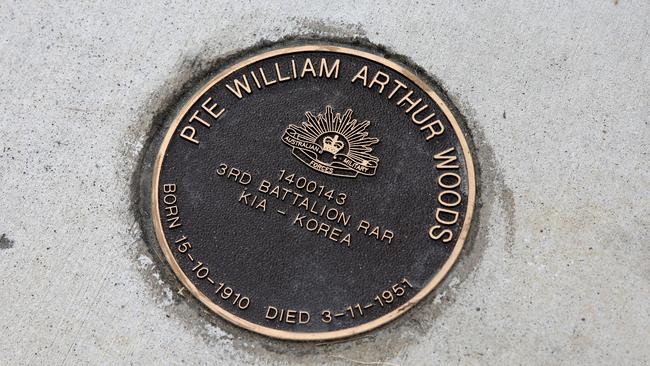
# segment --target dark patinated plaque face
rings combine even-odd
[[[211,310],[239,326],[277,338],[307,340],[340,338],[366,331],[394,319],[433,290],[456,261],[467,235],[474,205],[475,185],[471,155],[459,124],[434,85],[423,80],[406,67],[381,56],[354,49],[325,45],[307,45],[273,50],[253,56],[222,70],[190,99],[172,123],[158,152],[153,174],[152,207],[157,238],[168,261],[183,284]]]

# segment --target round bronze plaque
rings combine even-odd
[[[475,179],[471,155],[461,128],[438,87],[396,61],[361,50],[329,45],[305,45],[274,50],[252,56],[221,71],[189,99],[172,123],[163,140],[154,165],[152,195],[154,227],[160,245],[175,274],[196,298],[217,314],[244,328],[276,338],[299,340],[324,340],[349,336],[373,329],[399,316],[433,290],[456,261],[468,233],[475,200]]]

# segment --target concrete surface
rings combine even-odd
[[[194,2],[190,4],[113,1],[64,3],[0,2],[0,364],[351,364],[650,364],[650,175],[649,170],[650,116],[650,4],[646,1],[453,1],[434,4],[329,0],[325,2]],[[217,58],[261,41],[302,34],[365,38],[411,58],[441,82],[469,122],[481,171],[481,207],[472,246],[438,291],[404,317],[358,339],[332,344],[299,344],[274,341],[242,331],[208,315],[182,292],[143,240],[131,203],[132,176],[154,117],[181,90],[181,86]]]

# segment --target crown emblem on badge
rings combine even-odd
[[[307,120],[298,125],[289,124],[282,137],[282,141],[292,148],[292,154],[299,160],[311,168],[327,175],[343,177],[356,177],[360,174],[368,176],[374,176],[380,159],[370,154],[373,146],[380,141],[376,138],[370,138],[366,130],[370,125],[370,121],[360,122],[352,116],[353,111],[349,108],[343,113],[334,113],[331,107],[327,106],[324,113],[316,115],[309,111],[305,113]]]
[[[334,135],[334,137],[328,136],[323,139],[323,150],[324,150],[331,153],[335,155],[345,146],[345,145],[344,141],[338,140],[339,136],[340,135]]]

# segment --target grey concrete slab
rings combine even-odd
[[[0,329],[0,364],[305,364],[320,363],[347,364],[650,364],[650,176],[649,169],[650,117],[650,4],[646,1],[537,1],[372,2],[331,0],[324,2],[125,2],[0,2]],[[265,40],[305,34],[364,38],[409,57],[441,82],[469,122],[480,166],[481,206],[472,245],[440,288],[415,309],[391,324],[357,339],[335,344],[300,344],[275,341],[240,330],[209,315],[174,283],[144,242],[132,206],[131,181],[154,117],[193,75],[204,71],[215,59]]]

